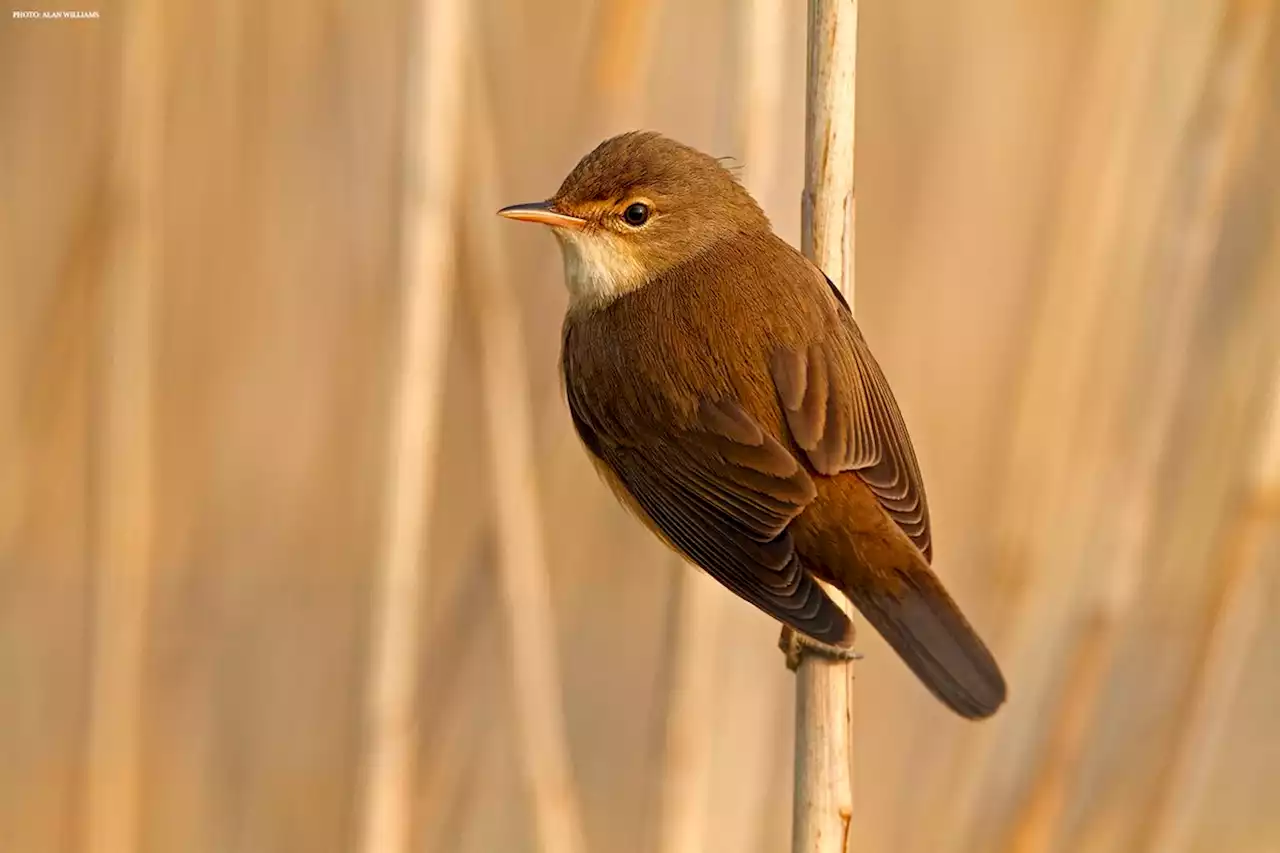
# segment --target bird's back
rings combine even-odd
[[[895,403],[850,314],[821,273],[783,241],[768,233],[724,242],[658,276],[654,281],[601,309],[570,312],[565,322],[563,370],[577,431],[619,497],[670,545],[670,530],[637,504],[636,497],[605,460],[602,435],[658,448],[674,434],[698,429],[705,402],[730,401],[802,465],[813,492],[783,532],[805,572],[842,589],[938,698],[968,717],[987,716],[1004,700],[1005,685],[994,660],[929,567],[930,545],[927,508],[914,456]],[[790,379],[779,354],[797,354],[802,366]],[[794,375],[804,386],[791,407],[786,397],[796,394]]]

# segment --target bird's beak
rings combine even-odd
[[[498,211],[498,215],[515,220],[539,223],[555,227],[575,229],[581,229],[585,224],[586,220],[555,211],[550,201],[517,204],[505,207]]]

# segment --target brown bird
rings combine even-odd
[[[667,544],[744,599],[812,640],[808,645],[837,654],[853,645],[853,625],[814,579],[826,581],[845,593],[931,691],[957,713],[974,719],[989,716],[1005,701],[1006,685],[994,659],[932,571],[929,515],[917,461],[896,402],[844,299],[819,269],[776,235],[753,198],[716,159],[653,132],[632,132],[608,139],[581,160],[550,200],[499,210],[507,218],[548,224],[561,245],[570,300],[563,328],[562,367],[568,405],[578,436],[615,494]]]

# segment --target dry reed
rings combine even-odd
[[[802,217],[802,249],[844,293],[850,306],[855,305],[854,259],[855,197],[854,131],[858,5],[855,0],[809,0],[805,180]],[[796,672],[796,759],[792,843],[793,853],[844,853],[848,846],[852,817],[852,665],[810,654],[802,656]],[[827,590],[849,613],[851,606],[837,590]]]
[[[717,676],[717,652],[720,638],[718,629],[722,610],[721,596],[727,593],[701,571],[682,563],[679,568],[677,617],[673,626],[674,652],[666,722],[659,850],[663,853],[695,853],[707,848],[706,832],[713,740],[716,719],[723,713]]]
[[[136,849],[139,843],[141,750],[143,746],[149,586],[152,572],[155,324],[161,257],[164,77],[163,72],[163,17],[158,3],[138,0],[125,5],[116,127],[110,174],[116,240],[100,312],[96,412],[98,430],[93,447],[92,498],[93,600],[86,779],[81,843],[90,853],[122,853]]]
[[[1269,548],[1280,525],[1280,349],[1273,347],[1270,367],[1273,379],[1268,416],[1262,422],[1250,477],[1235,517],[1224,530],[1219,576],[1206,607],[1207,615],[1186,694],[1179,710],[1168,765],[1160,775],[1160,781],[1139,849],[1153,853],[1182,853],[1191,848],[1199,809],[1207,790],[1212,763],[1223,740],[1253,646],[1267,615],[1265,604],[1275,580],[1263,571]],[[1280,281],[1280,230],[1276,230],[1271,257],[1263,269],[1263,280]],[[1280,294],[1264,301],[1273,313],[1280,308]],[[1255,86],[1264,80],[1260,75],[1252,80]]]
[[[411,47],[406,109],[405,184],[401,225],[403,303],[393,390],[392,434],[388,443],[384,506],[385,525],[376,580],[363,772],[365,788],[359,848],[363,853],[403,853],[409,849],[416,782],[416,728],[421,604],[424,592],[422,565],[435,471],[453,266],[453,235],[462,133],[464,48],[468,29],[469,4],[460,0],[423,0],[416,44]]]
[[[1063,836],[1066,804],[1072,785],[1076,785],[1081,758],[1096,723],[1107,682],[1124,636],[1123,625],[1152,558],[1151,534],[1160,494],[1160,475],[1176,428],[1179,402],[1194,345],[1195,322],[1209,283],[1209,264],[1220,237],[1229,182],[1239,161],[1238,151],[1248,123],[1245,100],[1260,62],[1263,28],[1244,22],[1245,38],[1241,38],[1239,19],[1222,22],[1219,51],[1190,82],[1198,106],[1189,112],[1180,134],[1182,151],[1172,161],[1166,190],[1172,198],[1187,197],[1195,202],[1189,205],[1168,204],[1167,222],[1151,231],[1154,244],[1172,246],[1169,258],[1145,274],[1165,313],[1152,365],[1143,370],[1141,354],[1121,352],[1105,360],[1121,374],[1131,373],[1132,394],[1146,393],[1148,402],[1128,452],[1115,453],[1127,469],[1107,499],[1106,524],[1115,525],[1108,577],[1099,586],[1077,650],[1073,674],[1065,683],[1061,711],[1050,734],[1048,750],[1008,848],[1016,853],[1050,851]],[[1162,234],[1177,237],[1158,242]]]
[[[0,64],[13,80],[0,102],[0,675],[12,688],[0,708],[0,837],[6,850],[248,849],[533,849],[546,833],[515,766],[529,760],[505,666],[511,621],[499,585],[485,411],[470,315],[448,308],[454,275],[416,273],[451,360],[423,356],[422,385],[405,369],[414,263],[448,271],[452,236],[423,249],[423,222],[452,230],[452,201],[426,217],[422,187],[402,174],[431,165],[418,132],[467,139],[465,93],[452,123],[426,121],[441,105],[417,91],[431,63],[461,64],[446,51],[403,55],[408,19],[428,3],[124,4],[98,21],[0,21]],[[865,631],[874,660],[859,666],[855,849],[955,853],[1016,847],[1109,853],[1276,848],[1274,703],[1276,463],[1251,462],[1264,367],[1273,364],[1279,272],[1259,259],[1276,239],[1277,5],[1269,0],[1128,0],[1101,4],[863,5],[861,181],[864,209],[858,307],[913,424],[956,591],[1007,670],[1011,702],[977,727],[948,718]],[[783,848],[791,817],[790,680],[766,645],[767,619],[652,558],[584,461],[548,363],[563,288],[547,244],[512,236],[507,255],[528,325],[546,525],[573,747],[590,841],[618,850],[650,848],[660,792],[683,846],[754,851]],[[748,184],[788,235],[800,186],[801,69],[789,62],[777,93],[750,58],[781,33],[798,59],[806,5],[786,3],[475,4],[455,2],[476,27],[461,43],[506,100],[490,104],[513,140],[499,159],[512,187],[547,189],[603,134],[641,125],[725,148],[727,122],[745,120],[742,155]],[[1261,128],[1224,189],[1208,125],[1189,137],[1207,70],[1224,83],[1214,26],[1222,13],[1272,17],[1268,42],[1234,52],[1252,76]],[[717,636],[664,657],[662,601],[674,578],[702,588],[723,610]],[[403,488],[401,540],[417,539],[416,594],[397,596],[388,581],[396,488]],[[726,710],[704,744],[708,713],[653,688],[685,680]],[[415,473],[393,460],[415,430],[422,440],[421,509],[412,510]],[[663,762],[659,714],[694,760]],[[777,156],[752,153],[752,124],[778,133]],[[275,407],[312,414],[304,430],[275,420]],[[385,431],[369,405],[390,398],[398,407]],[[378,693],[394,716],[355,720]],[[488,200],[476,201],[475,223],[500,230]],[[769,109],[729,110],[738,87]],[[417,395],[426,426],[400,429]],[[391,818],[382,842],[369,831],[377,811]],[[373,586],[370,621],[357,592]]]
[[[501,204],[497,179],[500,157],[487,90],[473,90],[467,219],[471,261],[475,271],[471,278],[472,318],[478,332],[484,415],[497,516],[498,558],[514,688],[516,724],[526,777],[531,791],[539,848],[550,853],[578,853],[587,849],[566,735],[556,636],[543,533],[543,514],[538,490],[534,427],[526,369],[527,359],[518,300],[509,283],[513,280],[494,214]],[[482,80],[477,67],[473,79]]]
[[[1120,403],[1125,381],[1133,382],[1131,336],[1115,332],[1133,316],[1114,306],[1132,304],[1141,275],[1132,268],[1151,251],[1155,212],[1148,199],[1162,197],[1174,146],[1186,134],[1182,116],[1200,84],[1196,65],[1167,83],[1177,108],[1161,117],[1169,126],[1154,126],[1146,108],[1159,87],[1166,8],[1155,2],[1136,2],[1104,8],[1096,25],[1094,61],[1082,78],[1080,120],[1073,122],[1072,160],[1064,171],[1060,219],[1046,262],[1046,278],[1027,342],[1027,356],[1011,436],[1007,480],[996,518],[1004,612],[1014,617],[997,633],[995,646],[1012,650],[1004,664],[1017,698],[1005,712],[1004,725],[981,728],[963,764],[968,781],[953,799],[945,842],[961,850],[988,843],[998,830],[980,808],[994,785],[1010,786],[1007,758],[1014,753],[1035,754],[1043,741],[1039,768],[1026,790],[1009,792],[1022,800],[1007,841],[1015,849],[1038,849],[1057,831],[1067,776],[1071,776],[1110,662],[1111,641],[1103,636],[1117,620],[1133,585],[1132,562],[1120,568],[1106,585],[1090,588],[1083,557],[1103,531],[1090,527],[1092,506],[1110,506],[1104,466],[1109,463],[1106,429]],[[1048,692],[1062,698],[1048,726],[1029,704]],[[1062,686],[1047,682],[1058,671],[1068,673]],[[1045,659],[1067,660],[1062,668],[1045,668]],[[1164,423],[1156,418],[1146,422],[1150,429]]]
[[[679,571],[677,617],[673,626],[674,659],[668,700],[659,848],[664,853],[692,853],[706,849],[714,735],[724,709],[740,708],[733,696],[724,696],[725,686],[716,651],[722,641],[724,590],[699,571],[685,564]],[[741,107],[741,144],[745,183],[759,201],[776,171],[778,110],[783,76],[782,9],[780,0],[753,0],[747,7],[742,29],[743,75],[746,79]],[[752,732],[752,743],[738,744],[737,749],[767,746],[767,732]]]
[[[652,56],[651,45],[662,8],[661,0],[637,4],[624,0],[607,0],[598,5],[589,43],[591,52],[590,71],[586,79],[591,87],[592,99],[603,112],[606,123],[624,121],[638,112]]]

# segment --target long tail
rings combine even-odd
[[[1006,684],[996,661],[931,570],[921,561],[907,569],[895,572],[900,583],[851,584],[844,590],[860,611],[902,658],[929,690],[957,713],[967,718],[978,719],[992,715],[1006,699]]]

